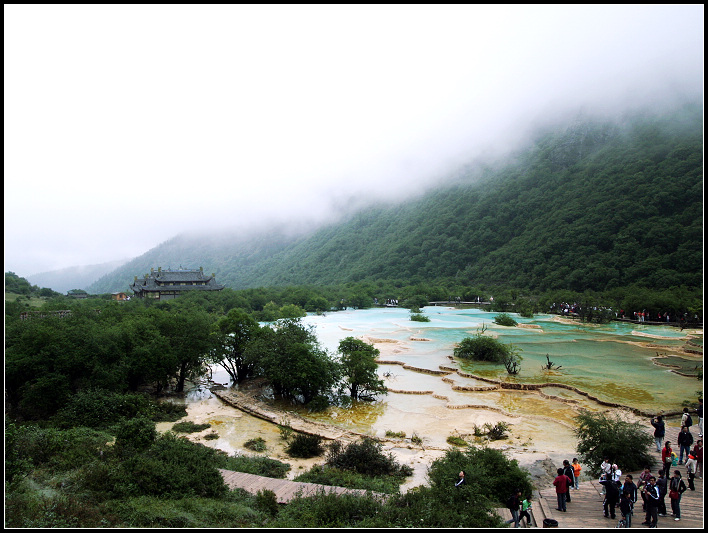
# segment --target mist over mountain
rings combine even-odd
[[[39,273],[25,277],[30,283],[43,287],[48,287],[55,291],[63,293],[73,289],[84,289],[91,284],[95,282],[103,275],[107,272],[112,271],[128,261],[128,259],[122,259],[99,264],[79,266],[74,266],[58,270]]]
[[[87,287],[90,293],[125,290],[130,282],[154,268],[200,268],[215,273],[219,282],[233,288],[303,284],[337,284],[382,279],[412,282],[454,278],[462,283],[545,289],[602,290],[635,284],[654,288],[699,287],[702,282],[702,114],[702,104],[684,104],[669,111],[656,109],[603,118],[581,115],[538,131],[527,147],[492,163],[469,162],[421,195],[399,203],[372,203],[341,220],[313,230],[289,231],[285,225],[272,230],[264,220],[262,231],[232,235],[217,228],[208,235],[182,235],[172,238]]]

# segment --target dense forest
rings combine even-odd
[[[354,282],[388,280],[409,283],[444,281],[483,287],[512,288],[541,292],[549,290],[599,291],[632,286],[661,290],[682,286],[694,289],[702,287],[702,106],[689,105],[667,114],[636,114],[619,121],[577,120],[569,126],[540,132],[531,146],[498,164],[460,170],[450,181],[421,197],[398,205],[372,206],[339,223],[294,238],[284,230],[256,236],[220,237],[177,236],[94,283],[88,292],[123,291],[135,275],[141,275],[151,267],[187,265],[216,273],[220,283],[235,288],[296,285],[335,285]]]

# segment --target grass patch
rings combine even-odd
[[[115,509],[122,522],[129,527],[197,528],[230,527],[259,527],[267,516],[253,504],[253,498],[238,491],[232,491],[226,498],[217,500],[208,498],[189,497],[178,499],[167,499],[151,497],[145,497],[133,498],[116,504]]]
[[[197,424],[191,421],[186,421],[175,423],[172,427],[172,431],[182,433],[193,433],[197,432],[202,431],[211,427],[211,425],[207,423],[203,424]]]
[[[456,446],[467,446],[467,442],[463,439],[460,437],[451,435],[447,437],[447,443]]]
[[[267,450],[266,441],[260,437],[256,437],[258,438],[248,440],[244,443],[244,447],[253,451],[260,452],[264,452]]]
[[[381,476],[370,476],[351,471],[344,470],[337,468],[320,465],[316,465],[308,471],[297,476],[294,481],[305,482],[356,489],[370,490],[376,492],[392,494],[398,492],[400,484],[404,481],[403,477],[385,475]]]
[[[266,457],[226,456],[219,456],[218,464],[219,468],[279,479],[284,479],[291,468],[290,464]]]

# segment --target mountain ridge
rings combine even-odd
[[[89,287],[92,292],[123,290],[135,275],[142,275],[152,267],[182,264],[216,273],[219,282],[233,288],[313,284],[322,285],[388,279],[416,281],[454,278],[462,283],[502,285],[532,289],[604,290],[636,284],[656,288],[684,285],[694,287],[702,285],[702,104],[691,104],[664,114],[639,113],[620,121],[579,119],[562,128],[548,129],[537,136],[531,146],[494,165],[469,165],[455,174],[455,178],[421,196],[398,204],[373,205],[357,211],[344,220],[301,235],[288,235],[284,230],[237,236],[234,240],[179,235],[145,253]]]

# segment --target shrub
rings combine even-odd
[[[254,499],[254,507],[260,511],[268,515],[273,516],[277,515],[279,509],[275,493],[270,490],[259,490]]]
[[[167,401],[161,401],[156,404],[156,410],[152,418],[156,422],[175,422],[187,415],[186,406]]]
[[[463,439],[460,437],[451,435],[447,437],[447,443],[448,443],[455,446],[466,446],[467,442]]]
[[[534,314],[532,309],[529,305],[528,307],[518,308],[518,313],[521,317],[526,318],[533,318]]]
[[[512,318],[508,313],[501,313],[494,317],[494,322],[499,325],[512,327],[518,325],[517,321]]]
[[[309,402],[307,403],[307,407],[310,412],[321,412],[326,410],[330,405],[330,403],[327,397],[323,395],[318,395]]]
[[[251,450],[258,452],[263,452],[267,450],[266,441],[260,437],[256,437],[258,438],[248,440],[244,443],[244,447]]]
[[[478,334],[473,337],[468,337],[463,339],[454,350],[454,356],[465,359],[470,359],[478,361],[501,362],[503,356],[509,352],[509,348],[498,340],[481,334]]]
[[[288,417],[283,417],[277,427],[278,427],[280,434],[281,439],[287,441],[292,437],[294,430],[290,427]]]
[[[428,322],[430,322],[430,318],[427,316],[421,313],[411,313],[410,318],[411,321]]]
[[[343,470],[347,470],[370,476],[378,476],[385,475],[406,477],[412,474],[412,469],[406,465],[401,465],[396,462],[392,454],[385,455],[382,451],[383,443],[368,438],[364,438],[357,442],[353,442],[344,447],[336,440],[330,447],[327,457],[327,465]]]
[[[386,434],[385,432],[386,437],[395,438],[405,438],[407,434],[403,431],[395,432],[390,430],[386,430]]]
[[[78,392],[70,397],[66,404],[54,417],[55,422],[61,427],[69,427],[82,426],[94,428],[107,428],[121,420],[133,418],[139,416],[152,417],[158,410],[157,406],[145,395],[138,393],[119,393],[98,389],[91,389]]]
[[[487,431],[487,436],[492,440],[499,440],[507,438],[506,432],[508,429],[508,425],[504,422],[499,422],[493,425],[489,423],[484,424],[484,426]]]
[[[600,475],[599,467],[605,457],[609,457],[612,463],[617,463],[625,472],[638,471],[649,465],[653,464],[655,460],[649,449],[655,441],[641,424],[628,422],[622,419],[617,413],[610,414],[582,411],[576,418],[577,426],[574,432],[578,440],[577,449],[579,460],[589,466],[589,470],[592,475]]]
[[[221,497],[227,492],[227,488],[217,468],[219,452],[213,449],[167,433],[161,436],[146,450],[125,459],[121,465],[122,474],[117,489],[123,496],[138,496],[142,495],[178,498],[186,496]]]
[[[395,493],[399,491],[399,486],[406,478],[386,475],[382,476],[370,476],[361,474],[324,465],[315,465],[308,471],[296,477],[294,481],[314,483],[331,486],[336,486],[357,489],[369,490],[382,493]]]
[[[466,484],[473,491],[494,504],[503,506],[513,489],[518,488],[522,490],[522,494],[530,494],[533,488],[530,479],[530,474],[520,468],[517,461],[509,459],[499,450],[488,448],[471,446],[464,450],[456,449],[449,449],[443,457],[434,461],[429,468],[428,477],[433,488],[454,487],[460,470],[464,470],[466,474]]]
[[[506,367],[507,373],[511,375],[517,375],[520,371],[520,365],[521,357],[517,354],[515,349],[509,344],[509,352],[502,356],[501,362]]]
[[[216,459],[216,464],[219,468],[279,479],[284,479],[291,467],[290,464],[266,457],[227,456],[224,454],[219,454]]]
[[[252,496],[243,494],[238,491],[233,491],[220,500],[197,497],[187,497],[174,500],[145,496],[132,498],[119,502],[112,502],[112,507],[123,522],[122,526],[134,528],[158,527],[185,528],[246,527],[257,527],[262,525],[266,517],[257,507]]]
[[[172,427],[172,431],[182,433],[192,433],[202,431],[211,427],[211,425],[207,423],[201,424],[197,424],[191,421],[186,421],[175,423]]]
[[[118,425],[116,432],[116,448],[123,452],[130,452],[147,448],[155,441],[157,434],[155,423],[146,418],[141,417],[130,420],[125,420]]]
[[[294,499],[278,513],[277,519],[268,526],[283,528],[324,528],[356,527],[368,517],[376,517],[382,510],[382,504],[371,495],[361,496],[346,494],[341,495],[320,493],[306,498],[298,497]]]
[[[34,467],[46,463],[62,449],[62,431],[52,428],[40,428],[32,425],[20,426],[10,423],[6,419],[5,434],[5,470],[7,479],[11,480],[14,476],[22,474],[30,470]]]
[[[297,434],[289,443],[285,450],[291,457],[304,458],[315,457],[324,454],[324,449],[321,443],[321,437],[317,435],[311,435]]]
[[[419,487],[404,494],[391,496],[381,512],[368,515],[360,522],[359,527],[375,529],[388,527],[409,528],[488,528],[504,527],[503,523],[486,499],[473,490],[471,486],[454,487],[453,484],[437,487]]]

